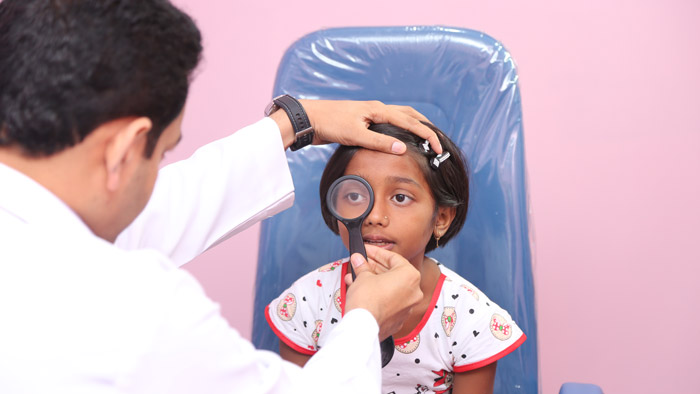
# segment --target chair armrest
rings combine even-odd
[[[580,383],[573,383],[569,382],[563,384],[560,389],[559,394],[603,394],[602,389],[598,386],[594,384]]]

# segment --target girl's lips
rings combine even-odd
[[[370,245],[376,246],[381,248],[389,250],[392,249],[395,243],[391,241],[385,239],[373,238],[364,238],[363,240],[365,244]]]

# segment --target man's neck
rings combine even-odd
[[[30,178],[45,188],[66,204],[70,208],[94,231],[90,224],[89,213],[92,209],[89,202],[95,198],[94,187],[91,183],[95,176],[84,161],[80,160],[82,152],[77,152],[81,147],[72,147],[55,154],[47,156],[34,156],[28,155],[19,147],[0,147],[0,162]]]

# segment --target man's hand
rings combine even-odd
[[[308,116],[315,133],[313,143],[317,145],[335,142],[345,145],[355,145],[387,153],[400,154],[404,153],[406,149],[405,144],[397,139],[368,130],[369,123],[389,123],[407,130],[425,139],[429,140],[431,148],[438,153],[443,153],[436,133],[420,122],[428,119],[410,106],[386,105],[378,101],[344,101],[322,100],[300,100]],[[284,111],[277,111],[270,116],[278,123],[282,132],[285,147],[289,147],[294,141],[294,134],[291,124]]]
[[[380,341],[400,330],[411,309],[424,297],[420,289],[420,274],[408,261],[398,254],[370,245],[366,245],[369,263],[359,254],[352,254],[351,260],[357,276],[348,290],[346,297],[346,312],[356,308],[363,308],[373,314],[380,327]]]

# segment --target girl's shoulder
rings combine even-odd
[[[468,316],[469,320],[473,322],[486,317],[500,321],[502,320],[514,323],[508,311],[493,301],[482,291],[476,286],[463,277],[436,261],[444,278],[443,284],[440,293],[440,300],[443,306],[454,311],[459,315],[464,316]]]
[[[328,333],[332,331],[334,325],[341,320],[345,295],[345,286],[343,286],[343,277],[348,265],[348,258],[329,263],[308,273],[301,277],[268,304],[265,310],[266,320],[277,336],[290,347],[303,354],[313,354],[322,346]]]
[[[519,346],[526,338],[522,331],[513,320],[509,313],[487,297],[483,292],[467,280],[442,264],[438,265],[444,278],[440,298],[435,306],[435,318],[432,323],[437,346],[438,335],[442,334],[441,349],[447,350],[448,358],[452,359],[451,370],[458,373],[475,369],[488,364],[505,356]]]
[[[464,294],[471,297],[477,301],[489,301],[487,296],[483,292],[470,282],[444,265],[436,261],[441,273],[445,277],[442,289],[443,296],[447,293],[451,293],[452,299],[456,299],[460,296],[455,296],[455,294]]]
[[[339,273],[343,268],[343,264],[344,265],[349,261],[349,257],[345,257],[347,258],[340,259],[333,262],[328,263],[313,271],[312,272],[324,273],[333,272]]]
[[[292,287],[309,287],[313,288],[336,287],[343,277],[343,275],[347,270],[347,264],[350,258],[345,258],[331,262],[309,272],[295,281]]]

